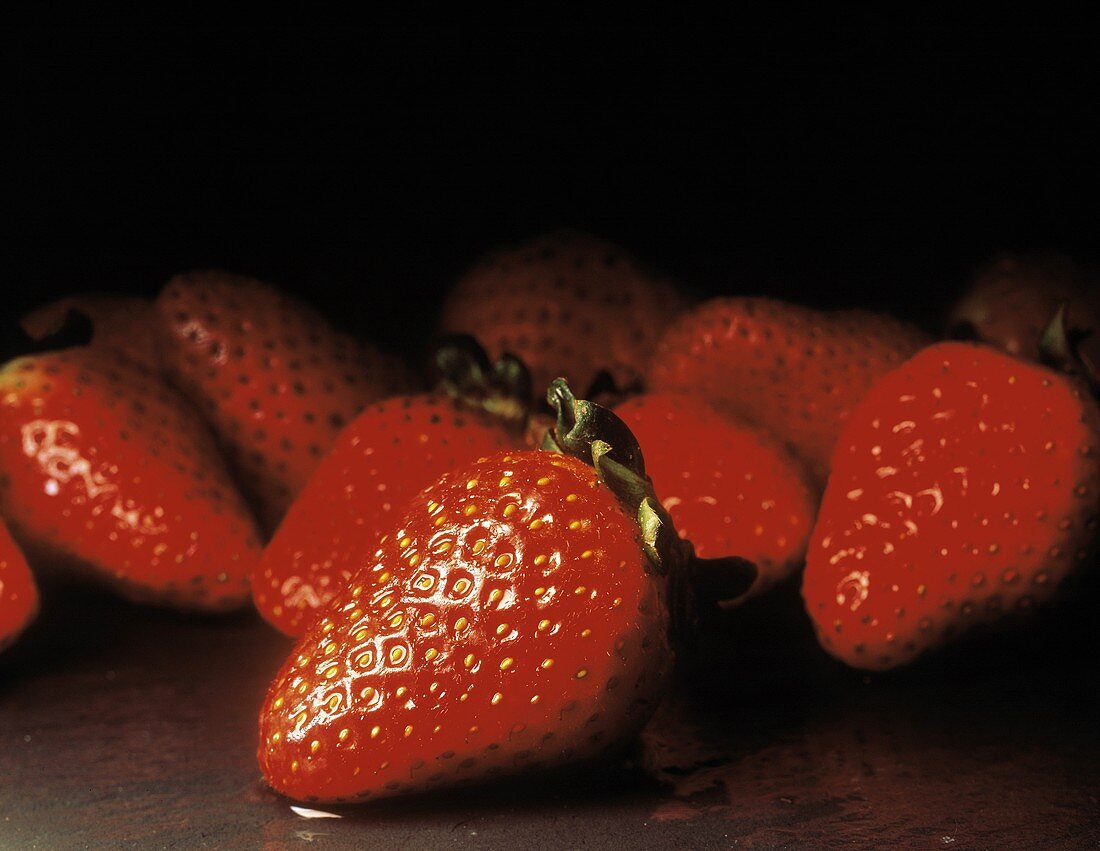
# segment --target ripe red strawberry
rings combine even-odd
[[[643,394],[618,405],[614,411],[624,420],[645,450],[647,473],[682,537],[690,539],[699,557],[741,556],[755,563],[759,571],[753,586],[737,602],[762,593],[801,568],[816,507],[817,495],[802,464],[768,435],[734,418],[722,416],[701,398],[678,394]]]
[[[249,599],[248,578],[260,553],[253,522],[232,484],[210,434],[196,412],[156,375],[110,351],[85,348],[16,359],[0,369],[0,509],[32,563],[76,562],[132,599],[187,608],[218,610],[238,606]]]
[[[649,374],[651,390],[696,393],[721,409],[764,427],[796,450],[822,482],[827,476],[831,450],[853,407],[876,380],[924,345],[927,339],[919,330],[891,318],[862,311],[825,312],[768,298],[730,297],[711,300],[684,314],[663,336],[654,355]]]
[[[997,258],[983,268],[951,311],[948,323],[948,334],[954,337],[980,340],[1014,355],[1031,360],[1040,360],[1040,345],[1044,332],[1060,307],[1066,303],[1069,325],[1092,333],[1083,343],[1094,363],[1100,364],[1100,291],[1087,285],[1080,270],[1069,260],[1055,256],[1006,255]]]
[[[860,668],[885,669],[906,663],[971,624],[1030,607],[1051,596],[1060,581],[1084,559],[1096,529],[1100,478],[1100,415],[1094,401],[1065,376],[974,344],[944,343],[927,348],[881,380],[853,412],[838,442],[832,473],[810,542],[802,592],[824,648],[843,661]]]
[[[291,507],[263,555],[253,580],[254,601],[263,617],[288,635],[300,635],[317,608],[324,606],[362,565],[372,560],[379,539],[411,497],[446,471],[503,448],[518,448],[522,436],[498,420],[444,395],[425,394],[395,397],[369,407],[346,428]]]
[[[197,272],[177,276],[168,282],[157,301],[168,375],[203,409],[265,526],[273,528],[345,425],[367,405],[407,385],[407,375],[391,358],[334,330],[318,312],[260,281],[219,272]]]
[[[448,295],[439,324],[443,333],[468,333],[476,337],[495,358],[508,351],[523,360],[531,370],[535,387],[546,387],[556,377],[565,376],[574,386],[588,388],[601,370],[607,371],[621,389],[640,385],[648,355],[664,328],[687,304],[687,299],[667,280],[646,269],[617,246],[603,240],[570,231],[558,231],[491,254],[467,272]]]
[[[5,649],[16,639],[37,615],[39,605],[37,587],[22,552],[12,538],[5,523],[0,519],[0,650]]]
[[[554,392],[561,415],[550,442],[562,449],[592,458],[599,472],[572,456],[537,450],[499,452],[443,475],[408,504],[376,551],[307,631],[274,681],[261,712],[259,760],[267,780],[281,793],[307,800],[359,800],[431,788],[595,756],[635,732],[651,712],[670,663],[665,581],[683,566],[685,550],[649,490],[637,445],[619,420],[596,406],[575,400],[557,383]]]
[[[117,351],[134,361],[155,370],[159,363],[156,317],[153,300],[137,297],[102,295],[78,295],[58,299],[24,315],[20,321],[21,327],[32,340],[41,341],[61,330],[65,325],[72,310],[87,317],[92,327],[91,345]]]

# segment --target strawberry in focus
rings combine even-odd
[[[653,393],[636,396],[614,408],[645,449],[646,469],[682,537],[690,539],[698,556],[706,559],[737,555],[756,563],[758,575],[749,591],[736,599],[736,603],[764,592],[801,568],[818,498],[802,463],[778,443],[754,427],[722,415],[702,399],[686,395]]]
[[[337,331],[315,310],[258,280],[219,272],[197,272],[177,276],[168,282],[157,301],[166,368],[171,379],[204,411],[265,526],[273,529],[343,427],[365,407],[407,385],[409,377],[394,359]]]
[[[241,606],[249,597],[248,580],[260,552],[254,523],[231,481],[211,435],[190,405],[154,374],[112,351],[79,347],[55,353],[19,358],[0,368],[0,511],[33,564],[75,563],[133,600],[190,609],[221,610]]]
[[[606,371],[621,390],[639,386],[651,349],[668,323],[689,303],[671,282],[646,269],[620,248],[604,240],[571,231],[559,231],[535,238],[518,246],[497,251],[484,258],[458,281],[445,301],[440,322],[441,332],[472,334],[495,358],[510,352],[530,366],[534,387],[546,387],[557,376],[564,376],[575,386],[588,389],[601,371]]]
[[[653,711],[671,663],[669,600],[690,554],[652,494],[637,444],[617,416],[571,396],[563,382],[555,382],[550,395],[559,419],[546,441],[555,451],[502,451],[445,474],[410,501],[369,561],[310,626],[275,679],[260,714],[259,762],[267,781],[278,791],[296,799],[327,801],[364,800],[446,786],[592,758],[632,737]]]
[[[827,478],[831,452],[840,431],[855,405],[877,380],[928,342],[922,331],[887,316],[857,310],[826,312],[767,298],[751,297],[715,298],[682,315],[661,339],[649,368],[650,390],[699,394],[720,409],[759,425],[795,449],[821,483]]]
[[[1095,402],[1069,378],[978,345],[945,342],[928,348],[882,379],[853,412],[839,438],[830,479],[811,539],[803,584],[803,597],[823,647],[836,657],[858,668],[888,669],[908,662],[974,624],[1026,609],[1052,597],[1061,580],[1086,560],[1096,534],[1100,477],[1100,417]]]
[[[24,555],[12,538],[5,523],[0,519],[0,651],[10,646],[37,615],[39,604],[37,587]]]

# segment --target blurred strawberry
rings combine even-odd
[[[153,301],[146,298],[92,294],[71,296],[59,299],[38,308],[23,316],[20,322],[22,329],[33,341],[42,341],[64,329],[72,311],[86,316],[92,327],[91,345],[115,350],[136,362],[156,369],[159,363],[156,314]]]
[[[167,374],[205,413],[267,529],[274,527],[344,426],[367,405],[411,384],[407,373],[393,358],[336,330],[315,310],[260,281],[219,272],[193,272],[170,279],[157,301]]]
[[[1100,364],[1100,289],[1089,285],[1082,271],[1065,257],[1045,255],[1005,255],[995,259],[982,269],[950,312],[947,335],[955,338],[983,341],[1013,355],[1035,361],[1040,359],[1040,344],[1044,332],[1061,306],[1066,305],[1067,324],[1090,334],[1082,341],[1084,354],[1095,364]]]
[[[37,614],[39,604],[37,588],[23,554],[11,536],[5,523],[0,519],[0,651],[12,644]]]
[[[817,494],[802,463],[767,434],[734,418],[720,415],[704,399],[680,394],[642,394],[614,408],[634,434],[645,451],[646,468],[657,493],[682,536],[691,541],[699,558],[739,556],[755,563],[759,572],[751,588],[735,602],[760,594],[801,568],[816,507]]]
[[[713,299],[682,315],[660,340],[650,366],[649,382],[653,390],[697,394],[720,409],[760,425],[794,448],[822,483],[827,476],[832,447],[851,411],[876,380],[928,342],[920,330],[887,316],[857,310],[825,312],[768,298],[730,297]]]
[[[79,348],[15,359],[0,370],[0,511],[33,564],[74,563],[134,600],[192,609],[220,610],[242,605],[249,597],[248,579],[260,552],[254,523],[230,479],[212,437],[195,410],[158,376],[109,349]]]
[[[494,358],[508,352],[520,357],[531,369],[534,387],[545,388],[555,377],[566,376],[574,386],[588,389],[601,371],[606,371],[620,388],[638,388],[650,353],[663,329],[689,302],[669,280],[646,269],[620,248],[604,240],[571,231],[559,231],[535,238],[516,247],[499,250],[480,261],[459,280],[445,301],[439,328],[445,333],[467,333],[476,337]]]

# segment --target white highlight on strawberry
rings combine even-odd
[[[849,609],[854,612],[869,595],[870,580],[868,571],[853,571],[840,580],[837,587],[836,601],[838,605],[848,604]],[[851,602],[847,604],[849,594],[851,594]]]
[[[78,478],[83,484],[86,496],[90,501],[104,495],[116,495],[109,513],[126,526],[147,535],[159,534],[168,530],[159,520],[160,508],[151,514],[130,500],[123,500],[118,494],[119,486],[109,480],[100,469],[93,469],[91,462],[77,447],[81,434],[79,426],[72,421],[39,419],[26,423],[21,427],[22,447],[25,455],[36,462],[47,477],[44,490],[48,496],[57,496],[60,492],[60,486]]]

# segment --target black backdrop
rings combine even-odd
[[[299,291],[350,327],[414,351],[441,291],[481,250],[550,227],[567,224],[610,236],[702,292],[768,292],[824,305],[880,304],[928,323],[980,260],[1004,249],[1058,249],[1095,264],[1098,253],[1095,39],[1085,29],[994,27],[896,29],[856,24],[825,33],[753,28],[704,30],[595,28],[462,31],[431,28],[308,31],[16,30],[5,35],[8,142],[5,195],[16,222],[4,234],[9,314],[68,291],[97,289],[153,293],[170,273],[196,266],[220,266],[261,276]]]

